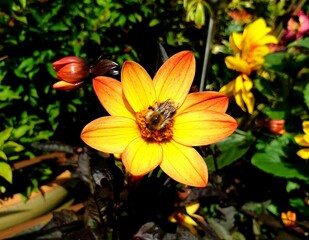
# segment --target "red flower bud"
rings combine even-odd
[[[57,72],[57,77],[59,80],[67,82],[67,83],[76,84],[84,81],[84,79],[88,77],[90,75],[89,71],[90,69],[88,63],[82,59],[77,57],[71,56],[67,57],[65,57],[53,63],[54,70]]]

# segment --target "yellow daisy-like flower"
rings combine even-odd
[[[189,230],[194,234],[197,235],[197,232],[194,227],[198,225],[194,219],[192,217],[199,219],[204,222],[204,218],[201,216],[194,213],[199,209],[200,205],[199,203],[192,203],[186,206],[185,205],[185,210],[184,212],[180,211],[176,211],[169,217],[169,221],[175,223],[179,223],[185,227]]]
[[[297,144],[301,145],[299,146],[309,147],[309,121],[304,121],[302,125],[303,125],[303,130],[305,134],[295,136],[294,138]],[[303,159],[308,160],[309,158],[309,148],[305,148],[300,150],[297,152],[297,155]]]
[[[121,82],[109,77],[96,77],[93,81],[94,89],[100,101],[111,116],[102,117],[95,120],[86,125],[81,134],[82,140],[91,147],[101,151],[115,154],[120,153],[124,165],[128,172],[135,176],[142,176],[153,170],[158,166],[168,175],[177,181],[188,185],[200,187],[206,186],[208,179],[208,171],[204,160],[192,146],[207,145],[218,141],[232,134],[237,127],[235,119],[225,113],[228,105],[228,99],[225,95],[215,92],[200,92],[188,94],[195,75],[195,59],[193,53],[189,51],[183,51],[171,57],[163,64],[154,77],[153,81],[144,68],[134,61],[126,61],[123,66],[121,74]]]
[[[248,110],[249,113],[252,113],[254,108],[254,96],[250,91],[253,86],[253,83],[249,76],[252,72],[260,68],[264,62],[264,56],[268,54],[270,50],[267,44],[273,43],[275,44],[279,42],[275,37],[269,34],[271,32],[271,28],[267,27],[265,20],[261,18],[245,27],[243,33],[239,33],[233,32],[230,38],[230,45],[236,56],[226,56],[225,61],[227,68],[237,71],[241,73],[236,79],[221,88],[220,92],[230,95],[234,95],[236,102],[241,108],[244,111]],[[243,83],[239,82],[243,80]]]

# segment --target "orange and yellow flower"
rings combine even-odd
[[[101,103],[111,116],[100,117],[86,125],[81,134],[82,140],[91,147],[101,151],[116,154],[121,153],[122,162],[129,173],[135,176],[142,176],[153,170],[158,166],[168,175],[177,181],[188,185],[200,187],[206,186],[208,179],[208,171],[204,160],[192,146],[207,145],[218,141],[232,134],[237,127],[235,119],[225,113],[228,105],[228,99],[224,94],[215,92],[199,92],[188,94],[195,75],[195,59],[193,53],[189,51],[183,51],[171,57],[163,64],[154,77],[153,81],[144,68],[134,61],[125,61],[121,73],[121,82],[109,77],[96,77],[93,81],[93,87]]]
[[[229,96],[234,96],[237,104],[244,111],[248,110],[249,113],[252,113],[254,108],[255,100],[254,96],[251,91],[254,82],[248,77],[252,72],[260,68],[264,62],[264,56],[268,54],[270,51],[268,44],[276,44],[278,41],[274,36],[269,34],[271,32],[271,28],[267,27],[265,20],[261,18],[245,27],[243,33],[239,33],[233,32],[229,39],[231,47],[235,55],[225,57],[225,63],[228,68],[241,73],[237,78],[221,88],[220,92],[227,94]]]
[[[174,223],[178,223],[177,222],[185,227],[189,230],[194,234],[197,235],[197,232],[194,227],[198,225],[194,219],[192,218],[198,219],[201,221],[205,221],[203,217],[199,215],[195,214],[199,208],[201,204],[197,203],[192,203],[185,206],[185,210],[184,212],[180,211],[176,211],[169,217],[169,221]]]
[[[291,211],[287,211],[286,213],[284,212],[281,213],[281,219],[284,225],[284,226],[289,227],[291,227],[295,225],[296,219],[296,213],[295,213]]]
[[[305,134],[298,135],[294,137],[295,140],[297,144],[301,145],[299,146],[308,147],[302,149],[297,152],[297,155],[303,159],[308,160],[309,158],[309,121],[304,121],[302,125],[303,126],[303,130]]]

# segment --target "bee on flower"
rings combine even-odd
[[[238,125],[235,119],[225,113],[228,106],[228,99],[224,94],[216,92],[197,92],[188,94],[195,75],[195,59],[193,53],[189,51],[182,51],[169,58],[160,68],[152,80],[144,68],[134,61],[126,61],[122,67],[121,76],[121,81],[108,77],[97,77],[93,79],[94,90],[100,101],[110,115],[96,119],[85,126],[81,134],[82,140],[91,147],[100,151],[120,155],[124,166],[131,175],[136,177],[146,175],[158,166],[169,176],[180,183],[198,187],[205,187],[208,181],[208,171],[205,161],[192,146],[207,145],[221,140],[234,132]]]

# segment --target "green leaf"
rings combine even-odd
[[[4,143],[4,142],[8,140],[11,135],[12,130],[13,132],[13,127],[8,127],[10,128],[7,128],[4,130],[0,132],[0,148]]]
[[[298,47],[302,47],[307,48],[309,49],[309,37],[306,38],[297,40],[289,44],[288,47],[296,47],[294,46]]]
[[[9,164],[5,162],[0,160],[0,176],[4,178],[4,179],[10,183],[12,183],[12,170]]]
[[[51,31],[57,32],[60,31],[65,31],[69,30],[69,27],[63,24],[54,24],[56,25],[52,25],[49,29]]]
[[[12,141],[7,141],[9,142],[4,143],[2,148],[3,152],[5,152],[7,155],[10,154],[17,152],[23,151],[24,149],[25,148],[21,145],[17,143]]]
[[[15,99],[19,99],[21,98],[17,92],[16,91],[12,91],[10,86],[0,86],[0,101],[10,101]]]
[[[304,96],[304,101],[308,108],[309,110],[309,83],[306,84],[303,94]]]
[[[296,209],[303,214],[308,217],[309,217],[309,209],[307,204],[306,206],[304,199],[301,197],[297,198],[289,198],[289,202],[292,207]]]
[[[12,132],[13,137],[16,139],[18,139],[25,135],[29,130],[31,128],[27,125],[23,125],[21,126],[17,127],[19,128],[15,128]]]
[[[286,119],[288,114],[290,113],[291,109],[290,103],[288,101],[284,102],[279,102],[279,101],[273,106],[267,106],[261,110],[266,115],[271,119],[275,119],[279,120],[282,119]]]
[[[254,80],[254,85],[258,90],[258,91],[266,97],[267,97],[268,100],[276,100],[277,98],[273,92],[272,89],[273,89],[269,81],[263,78],[259,78]]]
[[[308,174],[309,170],[309,166],[306,162],[301,160],[296,157],[296,149],[291,147],[294,143],[293,142],[293,134],[285,134],[280,137],[276,139],[265,145],[266,146],[264,150],[260,150],[254,154],[251,160],[253,165],[265,172],[272,174],[279,177],[288,178],[296,178],[302,180],[309,180],[309,176]]]
[[[282,64],[284,60],[285,56],[285,53],[279,52],[275,53],[273,53],[269,54],[264,57],[265,61],[263,65],[266,69],[269,69],[281,72],[284,72],[284,65]]]
[[[0,159],[2,159],[6,161],[8,160],[6,155],[1,149],[0,152]]]
[[[157,19],[152,19],[149,23],[149,27],[152,27],[159,24],[161,22]]]
[[[216,168],[221,169],[224,167],[229,165],[238,160],[243,156],[244,156],[249,149],[253,143],[255,138],[254,138],[250,132],[247,133],[240,130],[236,130],[232,135],[219,142],[215,144],[218,148],[220,153],[216,160],[216,167],[215,167],[214,160],[212,156],[208,156],[206,159],[207,164],[210,172],[211,172],[217,169]]]
[[[101,39],[100,34],[99,34],[95,32],[91,34],[91,39],[99,45],[101,44]]]

